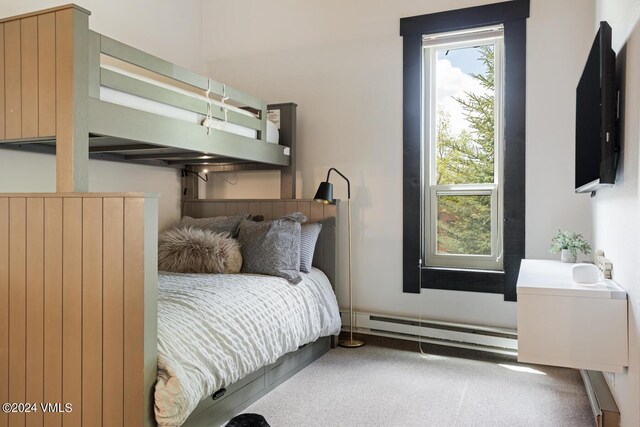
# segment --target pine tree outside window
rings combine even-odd
[[[502,206],[503,146],[503,119],[504,67],[503,27],[499,25],[462,31],[423,36],[424,79],[423,114],[423,234],[425,260],[428,267],[458,268],[499,271],[503,269],[502,252],[503,210]]]

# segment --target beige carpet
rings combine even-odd
[[[370,337],[367,345],[358,349],[337,348],[332,350],[244,411],[262,414],[272,427],[305,426],[425,426],[444,427],[449,426],[570,427],[593,426],[593,419],[579,372],[575,370],[523,364],[474,352],[451,350],[439,346],[422,347],[430,352],[425,356],[416,351],[417,343],[400,343],[401,350],[395,343]]]

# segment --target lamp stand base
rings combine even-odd
[[[365,345],[365,342],[360,340],[354,339],[346,339],[344,340],[339,340],[338,342],[338,346],[349,348],[355,348],[360,347]]]

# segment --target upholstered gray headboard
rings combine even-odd
[[[337,205],[325,205],[308,199],[292,200],[283,199],[249,200],[240,199],[236,200],[230,199],[219,200],[215,199],[188,199],[184,201],[183,214],[189,216],[197,218],[232,215],[244,213],[249,213],[253,215],[262,215],[267,220],[282,217],[289,213],[298,211],[304,213],[308,218],[308,222],[319,222],[323,224],[321,232],[316,245],[313,262],[313,266],[322,270],[330,280],[335,290],[336,268],[336,245]]]

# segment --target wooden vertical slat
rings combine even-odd
[[[260,215],[260,203],[256,201],[250,201],[248,205],[248,210],[250,214],[255,215]]]
[[[44,402],[43,382],[44,378],[44,320],[43,316],[44,306],[44,198],[28,198],[26,205],[26,291],[26,332],[26,401],[35,403]],[[26,426],[43,426],[42,410],[37,411],[26,416]]]
[[[271,220],[274,218],[273,211],[273,203],[272,201],[269,201],[265,202],[260,202],[260,213],[264,216],[265,220]]]
[[[44,402],[62,402],[62,364],[63,302],[63,198],[46,198],[44,202],[44,230],[45,236],[44,281],[45,285],[44,290]],[[60,427],[62,423],[62,414],[54,412],[44,413],[44,427]]]
[[[248,202],[242,201],[238,201],[237,204],[237,213],[240,214],[250,213],[249,210],[249,206]]]
[[[296,212],[298,209],[298,205],[296,201],[286,201],[285,204],[285,208],[284,206],[285,211],[284,215],[291,214],[289,213]]]
[[[25,402],[26,356],[26,244],[26,198],[10,198],[9,203],[9,220],[10,225],[9,240],[9,279],[10,285],[9,308],[9,402]],[[9,426],[25,426],[25,414],[11,413],[9,417]]]
[[[223,202],[221,203],[215,203],[213,206],[213,216],[224,216],[225,214],[225,203]]]
[[[64,198],[63,206],[63,302],[63,402],[72,404],[74,410],[63,414],[63,422],[65,427],[81,426],[82,418],[82,265],[82,198]]]
[[[230,216],[236,215],[238,213],[237,208],[237,203],[235,202],[226,202],[225,205],[225,215]]]
[[[0,83],[0,105],[0,138],[3,139],[5,138],[5,120],[6,116],[5,107],[5,40],[5,36],[4,38],[5,28],[4,23],[0,23]]]
[[[103,426],[116,426],[123,425],[123,397],[122,393],[124,377],[123,369],[124,357],[123,345],[124,327],[124,311],[123,276],[124,260],[123,256],[124,236],[124,200],[120,198],[104,198],[103,225],[104,247],[103,258],[104,296],[103,303],[105,308],[103,316],[103,346],[104,350],[103,367]]]
[[[37,16],[32,16],[21,20],[21,74],[22,116],[22,138],[37,137],[38,135],[38,72],[38,21]]]
[[[82,225],[82,309],[83,313],[82,318],[82,405],[82,426],[99,426],[102,422],[102,360],[103,342],[102,338],[103,294],[102,272],[103,268],[102,251],[103,228],[102,221],[103,207],[101,198],[83,198]]]
[[[297,205],[297,210],[303,213],[308,219],[311,213],[310,204],[313,203],[307,200],[308,201],[299,201]]]
[[[314,202],[310,202],[310,211],[308,216],[309,222],[321,222],[323,218],[323,205],[322,203]]]
[[[285,203],[281,201],[274,201],[273,204],[272,213],[274,218],[279,218],[284,216],[285,214]]]
[[[194,203],[194,205],[201,216],[202,217],[211,217],[215,216],[215,204],[201,203]]]
[[[56,41],[55,18],[55,12],[38,16],[38,89],[39,93],[38,114],[38,132],[40,137],[50,136],[54,136],[56,132],[56,64],[55,45]]]
[[[8,381],[9,373],[9,237],[9,198],[0,198],[0,403],[9,402],[9,396]],[[0,426],[6,427],[8,423],[8,416],[5,412],[0,412]]]
[[[144,380],[143,376],[144,368],[144,199],[125,199],[124,204],[124,258],[125,262],[124,269],[124,427],[141,425],[144,415]]]
[[[21,138],[22,126],[21,66],[21,41],[20,20],[10,21],[5,23],[5,95],[5,139],[17,139]]]

